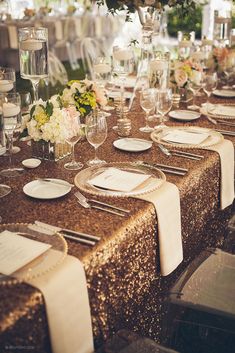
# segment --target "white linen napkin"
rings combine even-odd
[[[17,27],[12,25],[8,25],[9,44],[11,49],[18,49],[18,36]]]
[[[201,143],[206,140],[207,137],[208,139],[209,134],[206,132],[195,132],[193,130],[191,131],[175,130],[170,132],[161,139],[168,142],[170,142],[184,144],[197,145]]]
[[[219,154],[220,158],[221,170],[220,195],[220,207],[222,210],[233,203],[234,197],[234,147],[232,142],[228,140],[224,139],[221,143],[215,145],[207,148],[208,150],[215,151]]]
[[[152,192],[142,195],[138,196],[137,198],[147,201],[151,202],[155,207],[157,215],[158,225],[159,249],[161,274],[164,276],[168,275],[176,269],[178,265],[182,262],[183,258],[183,252],[181,230],[181,222],[180,201],[180,197],[178,188],[173,183],[165,182],[160,188]]]
[[[94,352],[90,310],[85,273],[82,263],[75,257],[67,255],[63,263],[58,266],[53,270],[37,278],[28,280],[27,282],[40,290],[43,294],[45,300],[48,323],[53,353],[90,353]],[[51,249],[51,258],[56,255],[56,251]]]

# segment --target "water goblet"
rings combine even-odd
[[[146,113],[145,118],[146,125],[144,127],[140,127],[139,130],[142,132],[151,133],[154,129],[148,125],[148,120],[150,112],[155,108],[155,97],[154,90],[152,89],[143,89],[140,94],[140,105],[141,107],[145,112]]]
[[[0,93],[5,93],[10,92],[15,90],[15,84],[16,80],[15,71],[13,68],[0,67]]]
[[[134,67],[133,62],[134,57],[132,49],[129,47],[124,47],[122,48],[116,45],[113,49],[113,73],[117,75],[120,78],[121,82],[121,88],[120,86],[121,91],[120,104],[121,118],[123,117],[124,99],[124,84],[127,76],[132,72]]]
[[[28,79],[32,82],[34,97],[34,101],[38,101],[38,90],[39,80],[48,78],[48,29],[44,28],[26,27],[28,28],[19,28],[19,47],[20,69],[20,74],[23,79]]]
[[[83,164],[82,163],[75,160],[75,153],[74,151],[76,143],[80,140],[83,134],[83,126],[80,122],[80,115],[79,117],[78,113],[76,117],[73,117],[73,127],[69,136],[65,141],[71,145],[71,149],[72,159],[70,162],[64,164],[64,168],[68,170],[78,170],[82,168],[83,166]]]
[[[95,151],[95,155],[94,159],[88,161],[87,163],[89,166],[100,165],[107,163],[103,160],[100,160],[97,156],[97,150],[100,145],[102,145],[105,140],[107,136],[107,125],[105,116],[101,114],[103,113],[98,114],[98,112],[91,112],[86,118],[86,137],[89,143],[94,147]]]
[[[193,94],[193,104],[189,106],[188,105],[188,109],[195,110],[199,110],[200,108],[196,103],[195,101],[197,93],[198,93],[203,86],[203,72],[194,70],[193,71],[189,81],[189,87]]]
[[[109,80],[110,80],[111,76],[111,63],[110,58],[101,56],[103,57],[101,57],[96,58],[93,62],[93,68],[95,76],[95,80],[101,87],[105,88],[106,85]]]
[[[217,79],[218,81],[217,74],[215,73],[206,73],[203,77],[203,89],[207,96],[206,109],[206,110],[208,114],[209,103],[209,99],[211,95],[212,92],[216,89],[217,85]]]
[[[12,155],[13,137],[14,131],[21,122],[21,106],[20,97],[19,93],[10,93],[6,94],[0,94],[0,114],[2,115],[4,131],[8,141],[9,145],[9,168],[1,170],[0,175],[8,177],[15,177],[19,175],[20,169],[12,167]]]
[[[156,101],[157,101],[156,105],[157,111],[160,115],[160,124],[154,127],[156,129],[161,128],[165,128],[166,126],[164,122],[165,121],[168,119],[164,116],[171,110],[172,104],[172,90],[170,89],[161,89],[157,91],[157,97]]]

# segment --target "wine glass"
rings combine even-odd
[[[0,67],[0,93],[5,93],[10,92],[15,90],[15,84],[16,80],[15,71],[13,68]]]
[[[203,73],[200,71],[193,70],[192,74],[189,81],[189,87],[190,89],[193,93],[193,104],[189,106],[188,105],[188,109],[195,110],[201,109],[200,108],[195,102],[196,96],[197,94],[203,86]]]
[[[113,47],[113,73],[117,75],[120,78],[121,82],[121,89],[120,106],[121,118],[123,117],[124,103],[123,105],[124,99],[124,85],[126,78],[133,70],[133,58],[134,58],[132,49],[129,47],[124,47],[122,48],[118,46],[114,46],[116,47]]]
[[[9,145],[9,168],[1,170],[0,175],[8,177],[15,177],[19,175],[20,169],[12,167],[12,153],[13,137],[14,131],[17,127],[21,120],[21,104],[20,97],[19,93],[9,93],[7,94],[0,94],[0,105],[3,122],[4,131],[7,137]]]
[[[100,145],[102,145],[105,140],[107,136],[107,125],[105,116],[101,114],[103,113],[98,114],[98,112],[91,112],[86,118],[86,137],[89,143],[94,147],[95,151],[95,158],[87,162],[88,165],[91,166],[107,163],[103,160],[100,160],[97,156],[97,150]]]
[[[155,108],[155,95],[153,89],[143,89],[140,94],[140,103],[141,107],[145,112],[146,113],[145,120],[146,124],[144,127],[140,127],[139,130],[142,132],[151,133],[154,129],[148,125],[148,120],[150,112]]]
[[[29,79],[32,83],[34,95],[34,101],[38,101],[38,87],[40,79],[46,79],[48,76],[48,30],[45,28],[41,28],[30,27],[26,28],[19,28],[19,47],[20,69],[20,74],[23,79]]]
[[[163,123],[168,119],[165,116],[170,110],[172,106],[172,90],[170,89],[161,89],[157,91],[156,104],[157,111],[160,115],[160,124],[153,128],[157,129],[160,128],[164,128],[167,126]]]
[[[72,152],[71,150],[72,158],[73,159],[69,162],[64,164],[64,168],[68,170],[78,170],[82,168],[83,166],[83,164],[82,163],[75,160],[75,155],[74,151],[75,145],[81,138],[83,134],[83,126],[80,122],[80,117],[78,113],[77,116],[72,119],[74,119],[73,128],[71,134],[65,141],[71,145]]]
[[[96,58],[93,62],[93,68],[95,76],[95,81],[103,88],[105,88],[106,83],[110,80],[111,76],[111,65],[110,58],[101,56],[101,57]]]
[[[217,85],[217,79],[218,81],[217,74],[215,73],[206,73],[203,77],[203,89],[207,96],[206,109],[206,110],[208,114],[209,106],[209,99],[211,95],[212,92],[216,89]]]

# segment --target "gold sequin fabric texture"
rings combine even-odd
[[[115,113],[107,119],[109,129],[108,138],[98,151],[99,156],[109,162],[118,162],[142,160],[174,165],[188,168],[189,172],[184,178],[167,174],[167,180],[177,185],[180,192],[181,206],[182,235],[184,255],[184,261],[172,274],[166,277],[160,276],[158,251],[157,220],[154,207],[145,201],[131,198],[115,198],[112,203],[131,210],[131,214],[123,219],[104,212],[81,208],[72,192],[59,199],[44,201],[27,197],[22,190],[23,186],[30,181],[39,177],[51,177],[64,179],[72,183],[76,173],[64,169],[63,165],[67,160],[56,162],[43,162],[37,169],[27,170],[19,177],[6,181],[12,188],[12,192],[6,197],[1,199],[0,212],[3,223],[32,222],[39,220],[52,224],[101,236],[101,240],[93,249],[68,240],[69,254],[76,256],[84,263],[90,300],[94,338],[97,346],[120,329],[126,328],[157,340],[160,340],[162,318],[164,314],[164,299],[167,292],[183,270],[205,247],[222,245],[226,225],[231,213],[231,206],[224,211],[219,210],[220,182],[220,163],[218,154],[212,151],[200,150],[204,157],[202,161],[193,161],[173,156],[169,158],[163,154],[155,144],[150,150],[138,153],[125,152],[115,149],[112,142],[119,137],[111,127],[117,123]],[[14,346],[34,346],[34,352],[50,352],[49,336],[43,299],[40,291],[25,284],[19,284],[13,288],[6,286],[0,287],[0,352],[15,352]],[[127,115],[132,121],[132,136],[144,138],[149,137],[139,132],[138,128],[144,124],[144,113],[140,110],[136,99],[133,111]],[[76,144],[76,158],[84,163],[94,155],[94,149],[85,140]],[[24,159],[30,157],[31,149],[26,143],[20,142],[21,152],[13,156],[13,161],[17,166]],[[213,128],[212,124],[204,117],[186,124]],[[166,124],[180,126],[182,123],[171,120]],[[1,166],[7,166],[7,158],[1,157]],[[235,138],[227,137],[235,143]]]

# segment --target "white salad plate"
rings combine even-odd
[[[29,196],[38,199],[53,199],[61,197],[65,195],[71,191],[71,187],[65,180],[59,179],[47,178],[47,181],[41,180],[34,180],[24,185],[23,190],[24,193]]]
[[[113,144],[115,147],[121,150],[131,152],[141,152],[147,150],[152,147],[153,142],[151,141],[146,140],[137,138],[124,138],[113,141]]]
[[[169,116],[174,119],[182,121],[190,121],[195,120],[199,118],[201,114],[198,112],[193,111],[189,110],[176,110],[169,112]]]
[[[213,94],[216,96],[220,97],[231,98],[235,97],[235,90],[217,90],[213,91]]]
[[[41,160],[34,158],[29,158],[31,159],[26,159],[22,161],[23,166],[30,169],[36,168],[41,164]]]

